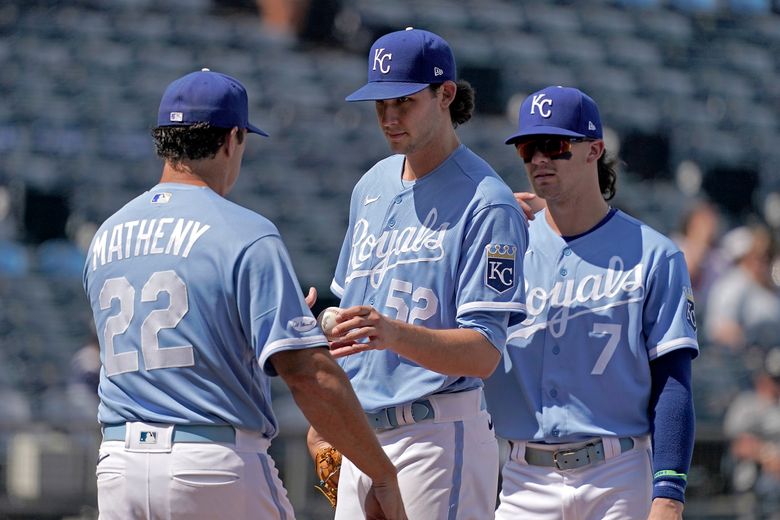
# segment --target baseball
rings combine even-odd
[[[333,328],[337,325],[336,318],[338,316],[340,309],[337,307],[326,307],[318,316],[317,321],[320,326],[327,337],[331,337]]]

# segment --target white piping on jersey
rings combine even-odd
[[[472,302],[464,304],[458,307],[456,314],[458,317],[471,311],[476,310],[498,311],[502,311],[525,312],[526,308],[524,304],[517,302],[493,302],[479,301],[477,302]]]
[[[263,348],[261,354],[258,358],[258,362],[262,365],[262,360],[267,358],[278,350],[286,349],[288,347],[303,347],[316,346],[320,345],[324,346],[328,344],[327,338],[323,335],[312,336],[297,338],[289,338],[277,340],[266,344]]]
[[[648,351],[648,356],[650,360],[652,360],[673,350],[688,347],[698,350],[698,343],[695,338],[687,337],[683,337],[665,342],[658,345]]]
[[[355,223],[352,239],[352,251],[350,257],[350,265],[352,270],[345,281],[346,284],[357,278],[369,276],[372,287],[378,288],[387,272],[400,265],[439,261],[446,256],[443,245],[445,233],[450,226],[450,222],[437,223],[438,212],[436,208],[432,208],[420,226],[414,226],[382,232],[378,237],[368,232],[369,222],[365,219],[360,219]],[[357,269],[372,259],[378,259],[377,263],[368,269]],[[395,261],[390,261],[395,257]]]
[[[340,299],[343,297],[344,292],[344,288],[339,285],[334,278],[331,283],[330,288],[331,292],[335,295]]]

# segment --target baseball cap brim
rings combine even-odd
[[[248,123],[247,126],[247,130],[248,132],[257,134],[268,137],[270,135],[269,134],[257,127],[253,125]]]
[[[578,138],[588,137],[583,134],[556,127],[548,126],[533,126],[535,127],[528,128],[513,135],[505,140],[506,145],[513,144],[525,137],[540,135],[559,135],[571,137],[580,137]]]
[[[345,98],[347,102],[376,100],[393,99],[411,95],[421,91],[430,85],[426,83],[396,82],[383,82],[377,81],[368,83]]]

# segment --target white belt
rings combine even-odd
[[[366,413],[370,425],[377,430],[384,430],[393,429],[401,426],[425,421],[442,422],[450,422],[475,416],[484,408],[482,404],[482,390],[479,388],[462,392],[434,394],[422,399],[410,403],[383,408],[374,412]]]

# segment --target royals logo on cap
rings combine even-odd
[[[551,86],[529,95],[524,101],[519,111],[518,124],[518,131],[505,140],[505,144],[513,144],[523,138],[536,135],[558,135],[579,138],[602,139],[602,127],[598,108],[594,100],[583,92],[575,88],[556,86]]]
[[[358,101],[392,99],[412,95],[422,90],[433,83],[441,83],[448,80],[456,81],[456,67],[453,53],[448,43],[442,38],[434,33],[409,27],[405,30],[393,32],[380,37],[373,45],[369,53],[368,72],[368,83],[347,97],[346,101]]]
[[[517,247],[513,245],[501,244],[490,244],[485,247],[486,259],[485,284],[492,289],[500,294],[514,287],[515,283],[515,264]]]

